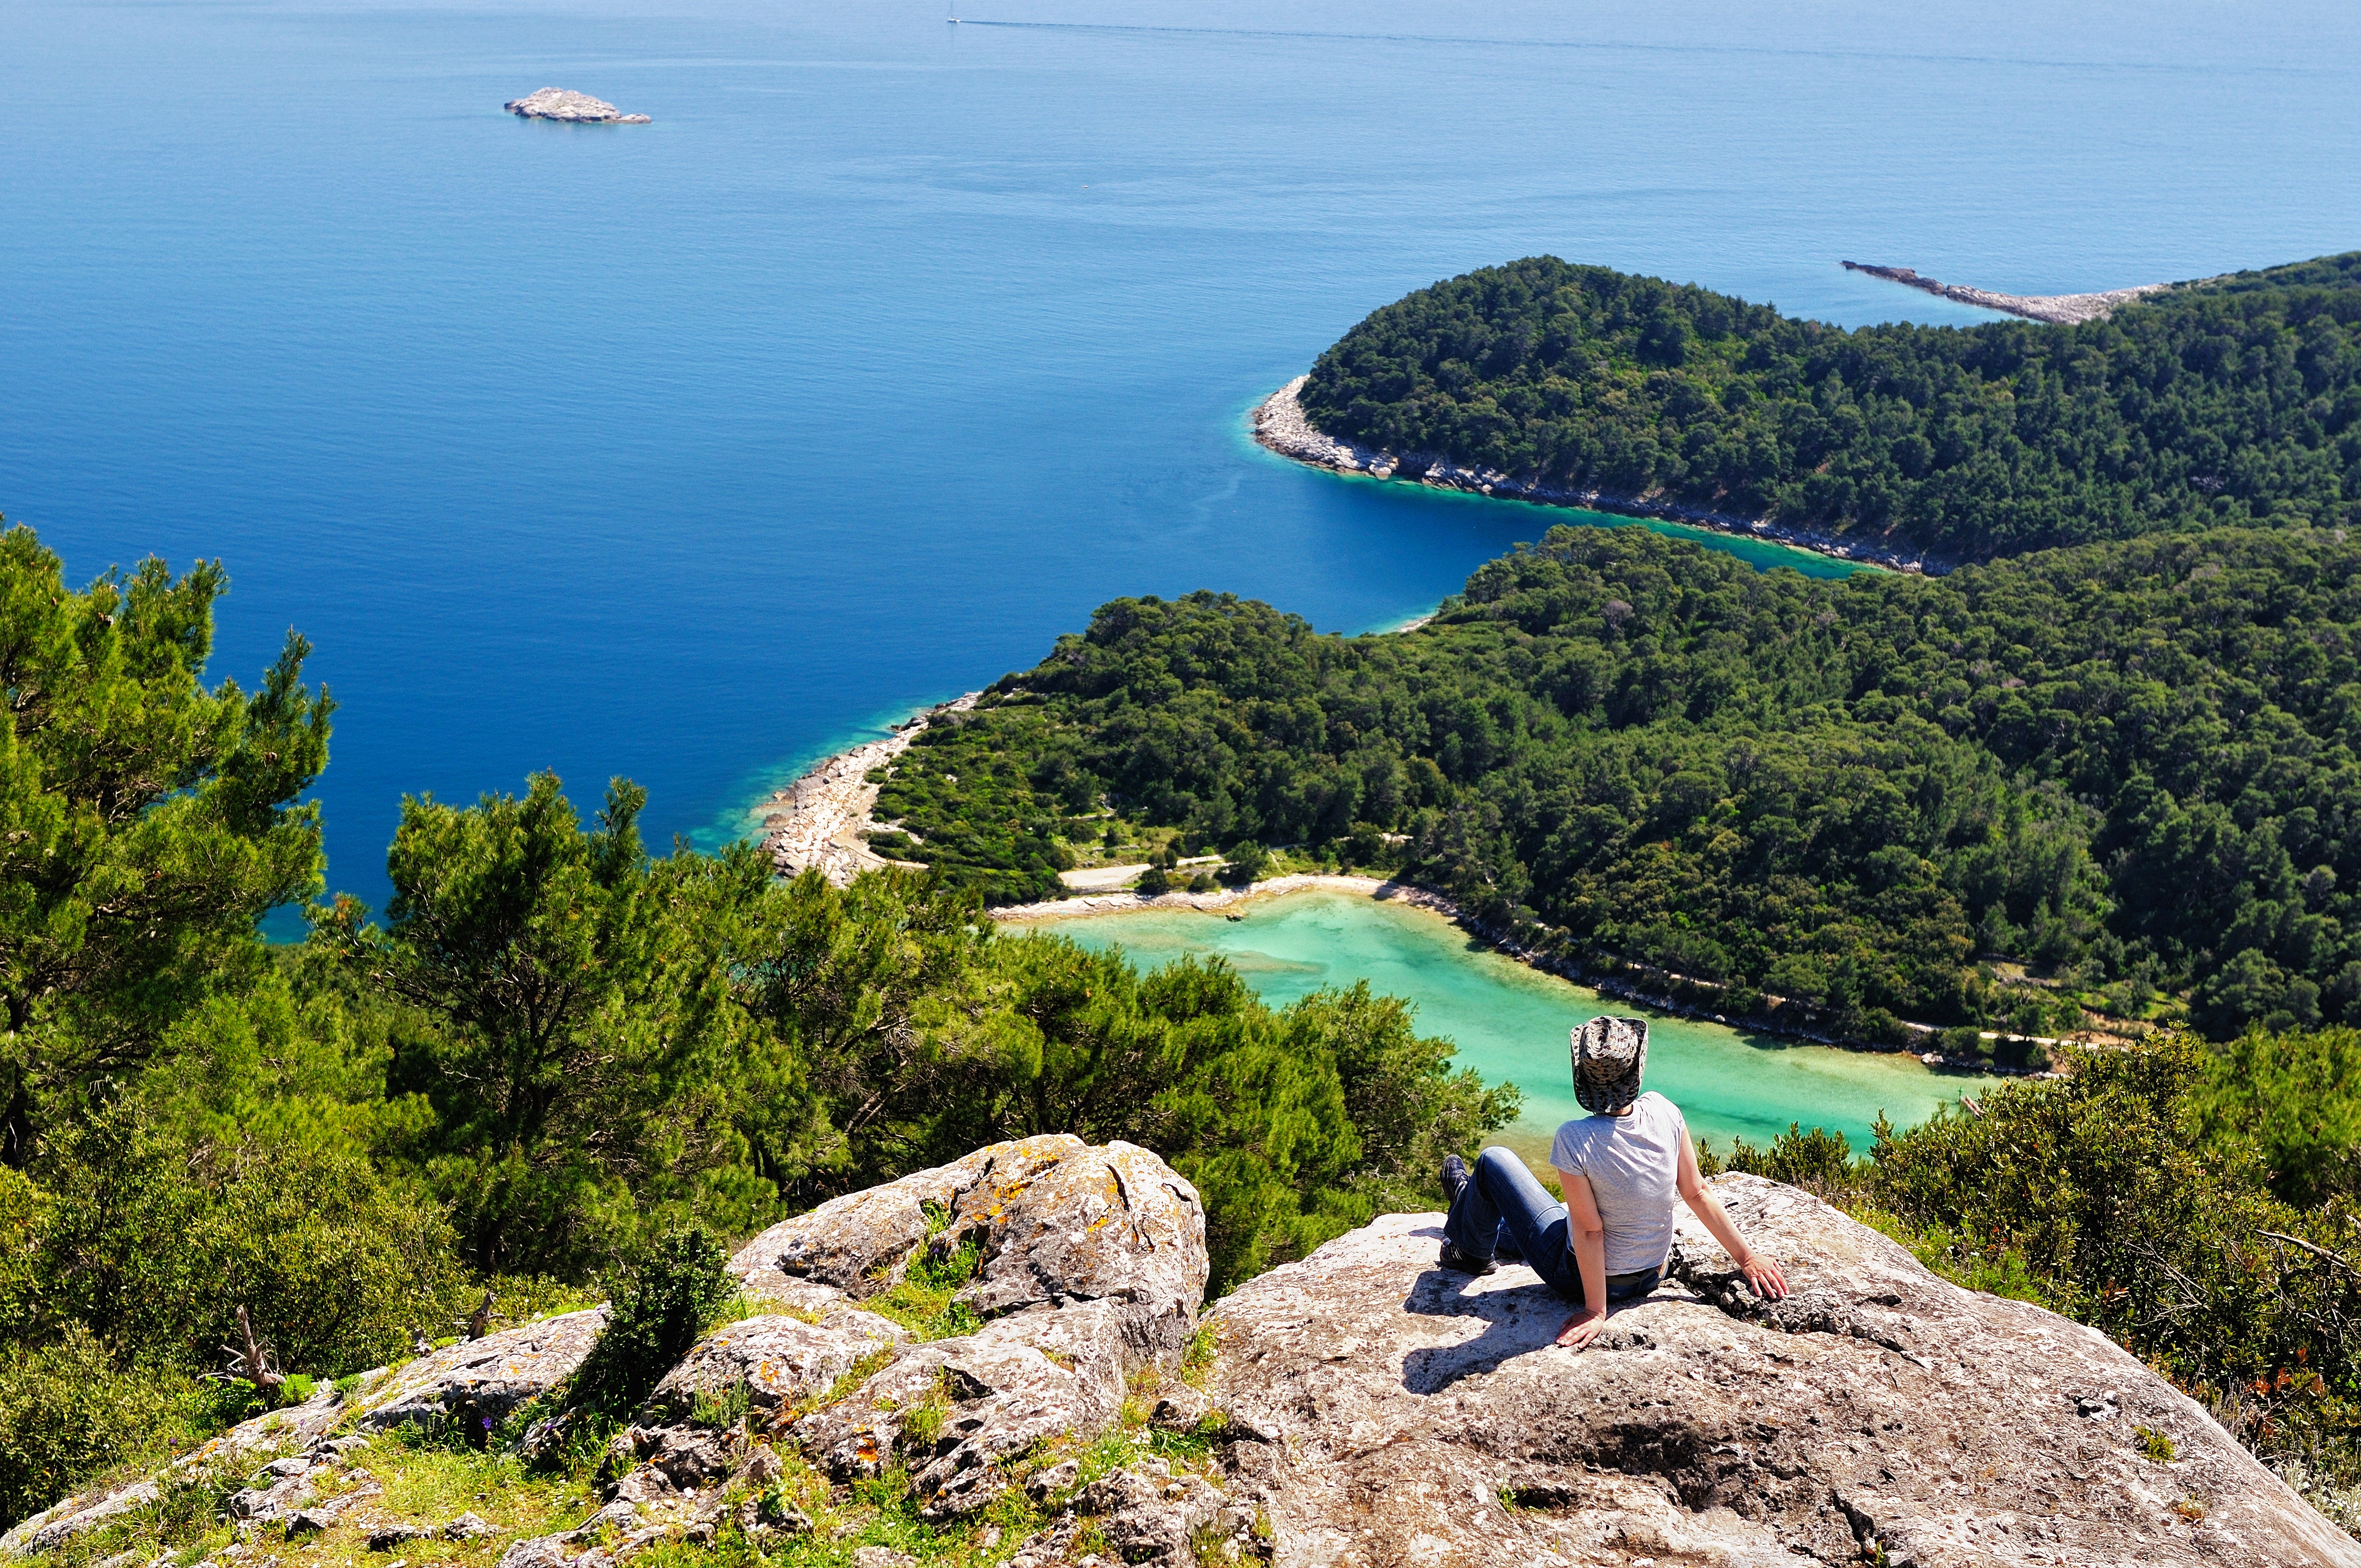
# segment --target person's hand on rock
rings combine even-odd
[[[1578,1352],[1587,1346],[1597,1336],[1603,1327],[1607,1315],[1604,1310],[1586,1308],[1577,1311],[1568,1318],[1556,1335],[1555,1343]]]
[[[1741,1273],[1756,1295],[1766,1299],[1784,1299],[1790,1292],[1783,1273],[1775,1262],[1759,1255],[1751,1255],[1741,1267]]]

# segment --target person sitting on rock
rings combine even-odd
[[[1756,1295],[1775,1299],[1789,1293],[1779,1266],[1749,1247],[1702,1179],[1681,1111],[1660,1093],[1641,1091],[1648,1028],[1646,1020],[1599,1016],[1570,1032],[1576,1096],[1589,1115],[1561,1125],[1551,1156],[1565,1201],[1556,1203],[1517,1155],[1497,1145],[1482,1151],[1472,1172],[1457,1154],[1445,1159],[1442,1179],[1451,1201],[1440,1260],[1442,1267],[1478,1275],[1492,1272],[1496,1255],[1522,1257],[1549,1287],[1578,1306],[1556,1335],[1556,1343],[1578,1350],[1597,1337],[1611,1303],[1645,1297],[1659,1284],[1674,1234],[1674,1199],[1683,1199],[1738,1266]]]

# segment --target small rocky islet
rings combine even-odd
[[[621,113],[614,104],[577,91],[546,86],[524,97],[506,103],[503,109],[518,116],[582,124],[652,124],[650,115]]]

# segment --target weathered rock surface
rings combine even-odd
[[[982,1247],[980,1272],[958,1298],[984,1320],[1098,1304],[1085,1329],[1044,1321],[1027,1328],[1027,1338],[1046,1334],[1051,1348],[1078,1338],[1120,1335],[1137,1363],[1175,1354],[1190,1336],[1207,1274],[1202,1207],[1193,1189],[1151,1152],[1122,1142],[1093,1148],[1071,1135],[1053,1135],[987,1146],[958,1161],[837,1200],[769,1229],[744,1246],[730,1266],[750,1292],[812,1310],[874,1295],[901,1279],[924,1246],[942,1256],[971,1242]]]
[[[1776,1304],[1754,1299],[1729,1258],[1684,1214],[1666,1285],[1617,1312],[1587,1353],[1554,1345],[1567,1309],[1520,1265],[1479,1279],[1438,1268],[1439,1216],[1390,1215],[1243,1286],[1210,1312],[1216,1353],[1193,1387],[1179,1373],[1207,1274],[1202,1205],[1191,1186],[1146,1150],[1058,1136],[1013,1142],[829,1205],[756,1237],[730,1265],[750,1288],[793,1303],[709,1334],[666,1377],[608,1453],[606,1504],[573,1530],[509,1542],[502,1568],[612,1568],[659,1542],[776,1541],[815,1529],[777,1490],[791,1448],[836,1482],[906,1471],[925,1517],[948,1529],[1019,1488],[1048,1522],[1007,1549],[1009,1567],[1224,1561],[1322,1568],[1584,1564],[1779,1568],[1869,1562],[1927,1568],[2202,1563],[2361,1565],[2361,1551],[2237,1447],[2203,1411],[2103,1338],[2037,1309],[1952,1288],[1887,1240],[1795,1190],[1739,1175],[1716,1184],[1743,1231],[1784,1265],[1795,1292]],[[203,1451],[247,1483],[226,1500],[241,1541],[346,1531],[377,1550],[500,1533],[479,1517],[400,1523],[375,1511],[362,1435],[328,1436],[336,1425],[494,1420],[578,1365],[603,1318],[597,1310],[556,1318],[445,1351],[227,1433]],[[972,1245],[981,1266],[960,1293],[978,1327],[930,1343],[863,1306],[921,1259]],[[159,1497],[154,1480],[66,1503],[9,1532],[0,1554],[47,1550]],[[1111,1474],[1099,1438],[1133,1396],[1207,1464],[1178,1465],[1136,1446]]]
[[[576,91],[546,87],[524,97],[503,104],[506,111],[518,115],[573,123],[651,124],[648,115],[623,115],[613,104]]]
[[[1193,1188],[1150,1152],[1121,1142],[1095,1147],[1061,1134],[992,1146],[951,1164],[840,1199],[761,1234],[729,1266],[750,1294],[789,1309],[729,1325],[702,1342],[666,1376],[609,1453],[610,1503],[580,1530],[511,1544],[502,1568],[602,1568],[664,1539],[706,1540],[729,1519],[750,1531],[808,1529],[802,1518],[763,1520],[742,1500],[778,1463],[751,1429],[792,1445],[837,1482],[875,1476],[897,1463],[909,1473],[926,1517],[942,1522],[976,1513],[1021,1479],[1009,1463],[1045,1440],[1087,1440],[1118,1420],[1131,1379],[1148,1367],[1174,1374],[1191,1335],[1208,1273],[1202,1206]],[[925,1343],[858,1304],[893,1288],[922,1256],[940,1259],[974,1247],[976,1272],[956,1296],[980,1324],[975,1332]],[[726,1414],[728,1395],[741,1387],[752,1420],[718,1428],[697,1420],[697,1408]],[[1109,1523],[1140,1541],[1177,1539],[1160,1514]],[[840,1381],[868,1369],[849,1392]]]
[[[1146,1366],[1174,1370],[1192,1332],[1208,1272],[1202,1206],[1193,1188],[1149,1151],[1122,1142],[1093,1147],[1067,1134],[990,1146],[957,1162],[834,1201],[765,1232],[740,1252],[730,1266],[756,1294],[840,1292],[848,1302],[890,1288],[926,1250],[944,1256],[967,1245],[981,1249],[977,1275],[957,1296],[983,1323],[976,1332],[906,1348],[841,1402],[802,1418],[794,1428],[796,1440],[817,1464],[840,1480],[876,1474],[900,1452],[932,1517],[950,1518],[979,1509],[1011,1483],[999,1463],[1044,1438],[1095,1433],[1116,1419],[1129,1379]],[[939,1414],[939,1425],[922,1436],[913,1431],[913,1408]]]
[[[395,1369],[390,1376],[366,1390],[358,1419],[364,1428],[383,1429],[414,1422],[434,1429],[448,1421],[497,1426],[520,1406],[553,1387],[582,1363],[604,1325],[608,1310],[603,1306],[549,1318],[480,1339],[452,1344]]]
[[[1883,1562],[1897,1564],[2361,1563],[2361,1548],[2305,1506],[2192,1403],[2101,1335],[2035,1308],[1950,1287],[1888,1240],[1792,1188],[1731,1175],[1716,1187],[1748,1238],[1782,1260],[1795,1294],[1779,1304],[1755,1302],[1719,1248],[1684,1214],[1670,1281],[1650,1299],[1617,1310],[1598,1344],[1578,1355],[1553,1343],[1567,1309],[1521,1266],[1477,1279],[1435,1266],[1440,1216],[1391,1215],[1244,1286],[1213,1310],[1220,1348],[1210,1389],[1245,1441],[1231,1445],[1232,1489],[1252,1491],[1273,1519],[1280,1564],[1667,1563],[1757,1565]],[[2145,1458],[2141,1428],[2170,1441],[2170,1462]]]
[[[906,1343],[913,1336],[899,1325],[874,1314],[846,1307],[815,1324],[790,1316],[763,1315],[727,1325],[698,1343],[659,1384],[650,1399],[651,1413],[659,1420],[688,1421],[698,1396],[723,1397],[742,1384],[753,1409],[769,1412],[826,1389],[869,1355]]]

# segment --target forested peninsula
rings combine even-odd
[[[2350,525],[2361,519],[2361,252],[2170,287],[2074,326],[2009,321],[1964,328],[1894,324],[1844,330],[1689,285],[1537,257],[1444,280],[1375,312],[1319,357],[1300,397],[1303,412],[1330,437],[1502,474],[1545,488],[1598,493],[1598,505],[1685,508],[1960,561],[2205,526]]]
[[[1873,573],[1819,582],[1639,531],[1565,528],[1478,571],[1427,627],[1403,636],[1327,636],[1268,606],[1215,594],[1115,601],[1033,669],[1004,678],[961,722],[931,727],[902,758],[878,802],[893,849],[998,902],[1055,896],[1065,847],[1120,819],[1180,828],[1184,848],[1300,844],[1339,863],[1389,870],[1445,893],[1485,925],[1597,972],[1629,961],[1722,985],[1733,1014],[1776,994],[1857,1037],[1894,1037],[1896,1018],[2048,1034],[2095,1010],[2131,1019],[2185,1014],[2212,1036],[2361,1018],[2361,544],[2338,529],[2216,530],[2053,551],[1930,578]]]

